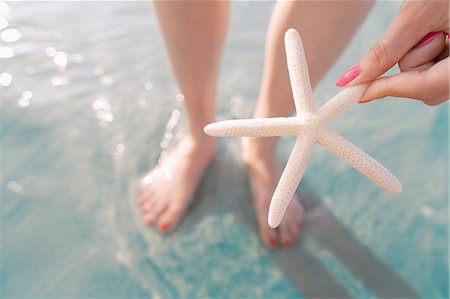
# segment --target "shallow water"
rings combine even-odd
[[[168,236],[162,236],[142,223],[135,205],[138,180],[157,160],[163,148],[171,146],[182,129],[182,98],[172,77],[154,15],[146,2],[2,2],[2,48],[0,117],[1,121],[1,272],[0,288],[2,297],[171,297],[258,298],[325,297],[448,297],[448,104],[430,108],[414,101],[391,99],[353,107],[332,124],[338,131],[381,161],[400,178],[404,191],[398,196],[387,193],[324,149],[316,148],[299,190],[308,209],[306,225],[300,242],[288,251],[270,252],[259,241],[251,205],[246,171],[239,158],[239,139],[222,139],[219,153],[195,196],[196,202],[178,230]],[[218,105],[218,119],[249,117],[254,106],[260,80],[265,32],[273,3],[240,2],[232,4],[232,16],[220,78]],[[355,39],[315,92],[316,101],[321,104],[338,91],[333,83],[336,76],[355,61],[383,32],[398,7],[396,2],[379,2],[376,6]],[[280,145],[280,157],[286,161],[293,141],[288,138]]]

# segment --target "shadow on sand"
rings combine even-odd
[[[323,263],[315,250],[305,244],[314,243],[318,250],[328,252],[352,275],[354,279],[360,281],[372,294],[382,298],[420,298],[419,294],[398,274],[366,246],[327,209],[312,191],[308,190],[303,182],[300,196],[306,209],[306,219],[301,238],[291,249],[273,251],[270,255],[273,261],[300,291],[307,298],[337,298],[350,297],[349,293]],[[197,193],[199,200],[191,209],[182,226],[188,227],[195,223],[197,218],[206,213],[217,213],[224,209],[228,209],[235,213],[236,217],[257,234],[256,222],[250,198],[249,184],[246,171],[243,166],[230,161],[230,156],[215,161],[207,171],[205,180]]]
[[[306,209],[306,220],[303,235],[304,239],[312,239],[319,247],[331,253],[351,274],[354,278],[358,280],[375,295],[382,298],[419,298],[418,293],[410,286],[391,268],[358,239],[332,214],[312,192],[308,191],[300,194]],[[283,271],[294,283],[306,297],[349,297],[346,291],[310,250],[304,246],[305,242],[299,242],[292,250],[278,251],[272,256]]]

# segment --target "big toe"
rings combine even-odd
[[[261,239],[265,245],[269,248],[274,249],[280,246],[277,236],[277,234],[276,230],[271,228],[267,223],[267,221],[259,221],[259,232]]]
[[[175,202],[171,204],[170,204],[166,210],[162,213],[156,225],[158,229],[162,232],[167,232],[174,228],[179,222],[183,215],[185,211],[186,207],[179,203]]]

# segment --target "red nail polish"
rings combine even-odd
[[[420,46],[422,46],[428,43],[440,34],[442,32],[431,32],[426,35],[419,41],[417,45]]]
[[[277,241],[276,239],[272,237],[272,238],[269,239],[270,248],[271,247],[273,248],[277,247]]]
[[[358,65],[354,65],[341,75],[336,81],[336,85],[337,87],[341,87],[345,86],[356,78],[361,72],[361,67]]]
[[[165,222],[160,225],[159,230],[163,232],[168,230],[169,228],[170,230],[171,224],[170,222]]]
[[[285,242],[285,246],[288,247],[290,247],[292,244],[290,240],[286,240]]]
[[[154,223],[153,220],[154,219],[149,218],[148,217],[145,221],[146,224],[151,225]]]
[[[359,100],[358,102],[362,104],[363,103],[367,103],[373,101],[371,100]]]

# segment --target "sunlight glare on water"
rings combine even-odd
[[[12,81],[12,77],[11,74],[4,72],[6,73],[1,73],[0,76],[0,85],[4,86],[8,86],[10,85]]]
[[[19,40],[21,36],[20,32],[17,29],[11,28],[7,29],[6,29],[1,32],[0,37],[2,41],[7,43],[11,43],[15,42]]]
[[[13,49],[9,47],[0,47],[0,58],[10,58],[14,56],[14,54],[15,54]]]

